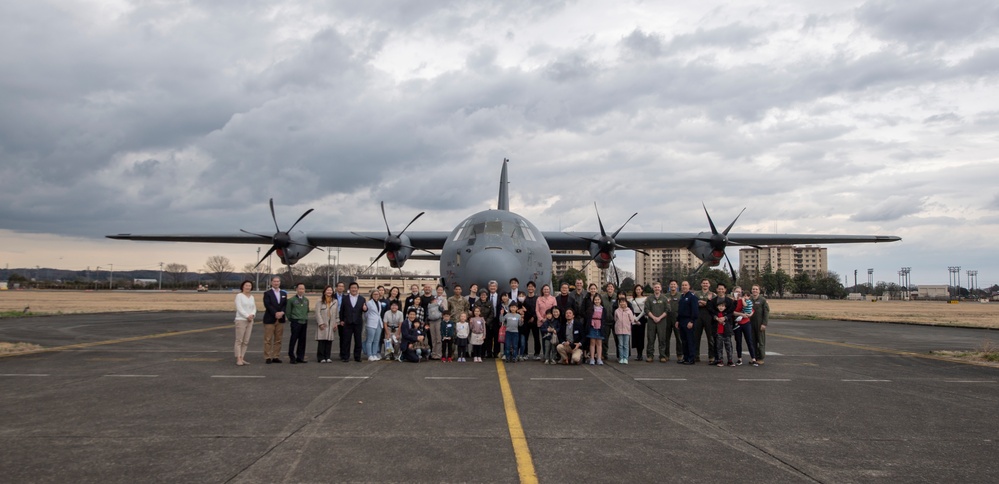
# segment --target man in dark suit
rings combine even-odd
[[[263,320],[264,328],[264,349],[265,363],[269,364],[282,362],[279,357],[281,349],[287,302],[287,293],[280,289],[281,281],[280,277],[274,276],[271,280],[271,289],[265,292],[263,297],[265,312]]]
[[[364,314],[367,310],[364,297],[358,294],[358,285],[355,281],[349,284],[349,296],[343,297],[340,309],[340,324],[343,328],[343,334],[340,345],[340,353],[341,361],[348,362],[352,337],[354,341],[353,355],[356,362],[361,362],[362,331],[364,326]]]

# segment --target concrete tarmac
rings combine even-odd
[[[261,325],[254,326],[246,368],[233,365],[231,313],[179,313],[73,315],[0,320],[0,341],[37,343],[55,351],[0,359],[0,477],[15,482],[518,482],[531,467],[540,482],[699,482],[731,480],[754,482],[999,481],[999,369],[928,358],[929,350],[972,350],[986,340],[999,344],[998,331],[832,321],[774,321],[770,328],[766,365],[729,368],[636,362],[601,366],[555,367],[532,361],[504,365],[516,408],[505,407],[496,363],[315,363],[314,324],[310,324],[308,365],[263,364]],[[520,418],[530,462],[516,459],[507,411]]]

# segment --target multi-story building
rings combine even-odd
[[[570,268],[583,271],[582,266],[586,263],[585,275],[587,283],[597,283],[598,285],[603,281],[607,280],[607,270],[601,270],[596,264],[592,262],[588,264],[584,261],[553,261],[553,278],[562,274]],[[589,255],[589,252],[585,250],[551,250],[552,254]],[[558,291],[558,288],[553,288],[553,294]]]
[[[814,277],[821,272],[828,272],[828,261],[827,248],[809,245],[803,246],[791,246],[773,246],[757,248],[741,248],[739,252],[740,272],[760,274],[764,272],[768,263],[773,271],[783,269],[785,273],[793,277],[801,273],[807,273],[810,277]]]
[[[647,249],[649,256],[635,251],[635,267],[636,283],[642,285],[650,284],[655,281],[662,281],[665,276],[674,277],[678,274],[687,274],[698,267],[703,262],[685,248],[670,248],[666,249]]]

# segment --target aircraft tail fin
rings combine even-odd
[[[509,211],[508,171],[507,166],[509,160],[504,158],[501,174],[498,197],[497,210]]]

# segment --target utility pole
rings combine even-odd
[[[327,285],[330,285],[330,278],[331,276],[330,271],[332,264],[332,255],[331,251],[327,250],[328,259],[328,263],[326,268],[327,276]]]
[[[955,299],[959,298],[960,292],[960,266],[948,266],[949,274],[949,285],[953,285],[955,288],[955,293],[954,295]]]
[[[108,263],[110,267],[109,282],[109,289],[113,291],[113,264]]]
[[[334,284],[339,284],[339,264],[341,260],[340,255],[341,248],[337,246],[337,257],[335,258],[334,277]]]
[[[259,270],[258,270],[255,265],[254,273],[255,279],[255,288],[259,288]],[[257,256],[255,260],[259,261],[261,248],[258,245],[257,252]]]
[[[874,284],[874,280],[873,275],[874,270],[873,268],[869,268],[867,269],[868,279],[868,289],[869,291],[873,291]]]
[[[162,275],[164,263],[160,261],[159,266],[160,266],[159,277],[159,290],[162,291]]]

